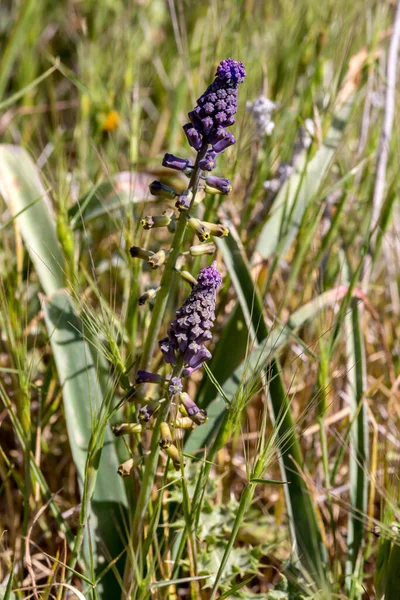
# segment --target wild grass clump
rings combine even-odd
[[[194,598],[398,600],[398,414],[399,261],[397,225],[397,61],[400,32],[400,5],[378,2],[229,3],[196,5],[179,2],[50,3],[29,1],[1,6],[0,107],[0,408],[0,598],[131,600]]]

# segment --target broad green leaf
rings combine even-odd
[[[67,291],[61,290],[52,296],[43,299],[43,307],[46,323],[63,393],[65,415],[67,424],[68,435],[81,489],[87,473],[86,464],[89,443],[98,423],[100,413],[104,400],[98,376],[98,366],[93,359],[92,351],[85,337],[81,320],[77,316],[73,300]],[[123,542],[119,537],[116,525],[120,520],[121,514],[128,505],[123,481],[117,476],[118,460],[113,438],[108,428],[105,433],[103,443],[98,452],[97,476],[92,497],[90,523],[92,550],[94,545],[95,562],[104,569],[105,561],[109,561],[109,556],[116,557],[123,550]],[[113,588],[109,589],[106,580],[105,588],[110,594]]]
[[[9,145],[0,145],[0,192],[7,204],[12,215],[20,214],[15,218],[43,289],[48,296],[64,286],[66,282],[64,272],[64,258],[57,238],[52,209],[47,193],[41,181],[37,168],[28,153],[21,147]]]
[[[43,300],[44,315],[63,393],[64,407],[69,439],[81,489],[87,476],[88,445],[93,433],[97,432],[96,459],[91,466],[91,486],[93,494],[91,506],[90,526],[86,525],[86,532],[90,528],[90,543],[95,570],[104,568],[104,562],[120,554],[124,547],[117,525],[127,505],[126,492],[122,481],[117,474],[118,460],[114,440],[108,430],[97,431],[99,424],[99,411],[107,400],[100,381],[101,369],[94,358],[96,354],[86,339],[82,323],[77,314],[73,300],[64,288],[63,257],[57,238],[54,219],[50,204],[36,168],[32,160],[24,149],[14,146],[0,145],[0,188],[13,216],[20,212],[16,218],[25,245],[30,255],[40,282],[46,296]],[[109,598],[121,592],[113,574],[110,570],[98,587],[98,597]],[[86,548],[89,549],[89,535],[86,533]]]

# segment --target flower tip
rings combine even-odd
[[[220,63],[217,69],[216,76],[236,86],[243,82],[246,75],[245,65],[241,61],[237,61],[231,58],[229,58],[220,62]]]

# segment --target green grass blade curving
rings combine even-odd
[[[0,192],[7,204],[12,215],[20,214],[15,218],[43,289],[48,296],[66,285],[64,270],[64,258],[56,234],[56,229],[49,198],[40,178],[37,168],[28,153],[21,147],[10,145],[0,145]]]

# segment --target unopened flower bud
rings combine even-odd
[[[171,423],[171,426],[176,427],[174,428],[188,430],[193,428],[194,423],[190,417],[177,417],[174,422]]]
[[[189,143],[189,145],[198,151],[201,148],[202,144],[202,140],[200,135],[196,129],[195,129],[191,123],[186,123],[183,127]]]
[[[167,227],[171,222],[171,217],[167,215],[159,215],[157,216],[146,216],[141,220],[141,224],[144,229],[147,230],[154,228]]]
[[[189,159],[184,159],[177,157],[172,154],[166,153],[161,164],[165,167],[177,170],[183,171],[191,165]]]
[[[177,271],[182,279],[188,283],[193,287],[197,282],[196,278],[189,272],[185,270],[178,270],[177,268]]]
[[[155,412],[158,410],[160,404],[158,400],[151,400],[149,403],[141,408],[138,415],[139,421],[147,423]]]
[[[153,181],[149,186],[150,191],[152,195],[159,197],[170,199],[174,199],[179,193],[173,188],[162,183],[158,181]]]
[[[112,427],[112,431],[115,436],[119,437],[123,435],[130,434],[142,433],[142,425],[138,423],[120,423],[122,424],[117,424]]]
[[[179,196],[175,204],[175,205],[178,209],[180,212],[189,210],[193,198],[193,194],[191,190],[184,190]]]
[[[147,262],[150,268],[155,269],[159,268],[161,266],[165,263],[166,258],[166,254],[164,250],[161,250],[156,253],[155,253],[149,258]]]
[[[206,227],[210,232],[212,236],[217,237],[225,237],[229,235],[229,229],[225,227],[221,224],[217,224],[208,222],[202,222],[202,225]]]
[[[142,306],[148,301],[154,299],[156,295],[161,288],[159,287],[151,289],[146,292],[141,296],[140,297],[138,301],[139,305]]]
[[[164,338],[158,342],[159,346],[160,349],[163,355],[164,361],[168,364],[175,364],[176,362],[176,357],[174,348],[172,346],[168,337]]]
[[[195,424],[200,425],[204,423],[207,419],[207,412],[204,410],[199,408],[196,404],[190,397],[187,393],[181,392],[179,395],[181,401],[184,406],[188,416]]]
[[[145,249],[137,246],[132,246],[129,251],[131,256],[134,258],[138,258],[142,259],[147,260],[152,256],[153,256],[154,252]]]
[[[230,180],[226,178],[222,178],[214,176],[207,176],[206,179],[206,185],[205,189],[207,193],[214,194],[228,194],[232,191],[232,186]]]
[[[164,422],[162,422],[160,426],[160,440],[159,444],[161,448],[166,449],[173,443],[173,440],[171,432],[168,423]]]
[[[175,469],[177,471],[179,471],[181,467],[181,461],[184,467],[184,463],[182,461],[182,456],[177,447],[173,444],[172,444],[166,448],[165,451],[168,456],[172,461]]]
[[[204,225],[199,219],[192,217],[188,219],[188,223],[189,227],[194,231],[199,239],[199,240],[203,242],[208,240],[210,237],[211,233],[207,226]]]
[[[189,250],[191,256],[199,256],[208,254],[212,254],[216,251],[216,247],[214,243],[210,242],[211,243],[203,243],[205,244],[191,246]]]
[[[148,383],[154,383],[158,384],[163,382],[164,378],[159,374],[153,373],[143,370],[138,369],[140,370],[137,371],[136,382],[137,384]]]

